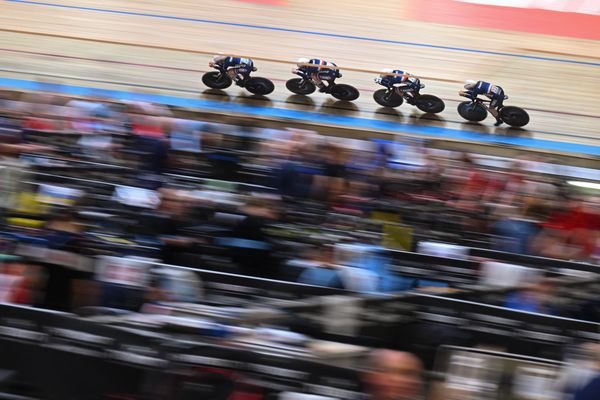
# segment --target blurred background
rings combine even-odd
[[[0,2],[0,383],[0,399],[246,399],[319,400],[488,399],[583,400],[600,398],[600,268],[599,264],[600,178],[597,137],[600,6],[594,1],[382,1],[378,4],[281,0],[201,2],[55,0],[51,3],[16,0]],[[492,127],[490,122],[464,123],[457,116],[458,93],[465,79],[483,79],[503,86],[512,103],[526,109],[532,117],[527,129]],[[447,110],[434,117],[405,106],[395,109],[379,108],[371,99],[380,68],[402,68],[422,77],[428,92],[443,97]],[[346,81],[362,91],[355,103],[335,101],[321,94],[310,97],[290,94],[284,86],[298,57],[319,57],[339,63]],[[253,56],[258,72],[275,82],[276,90],[269,97],[250,95],[243,89],[209,90],[200,82],[214,53]],[[343,66],[366,70],[344,72]]]

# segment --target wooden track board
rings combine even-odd
[[[295,61],[298,57],[319,57],[334,61],[337,65],[379,70],[384,67],[405,69],[415,74],[459,81],[466,79],[483,79],[500,84],[511,98],[506,103],[522,106],[530,111],[532,121],[523,134],[538,138],[598,145],[598,123],[600,119],[600,43],[596,41],[510,32],[475,29],[426,23],[402,19],[414,2],[385,0],[373,4],[363,1],[328,2],[309,0],[288,0],[283,6],[234,1],[171,0],[167,1],[57,0],[41,4],[34,2],[13,2],[0,0],[0,26],[5,28],[170,46]],[[0,76],[21,79],[37,79],[96,87],[118,88],[122,90],[156,92],[266,105],[265,101],[248,98],[244,91],[235,88],[227,91],[228,97],[205,93],[200,80],[202,72],[208,70],[208,56],[94,43],[0,32]],[[457,114],[459,83],[428,81],[423,92],[435,94],[446,100],[447,108],[436,121],[424,119],[419,111],[407,105],[394,110],[381,109],[371,98],[372,92],[379,88],[373,81],[376,75],[348,71],[340,81],[355,85],[361,90],[361,97],[349,108],[320,93],[306,100],[293,96],[285,89],[284,82],[291,77],[291,64],[259,63],[257,74],[272,78],[278,87],[270,97],[273,106],[330,113],[350,114],[366,118],[425,124],[506,135],[507,128],[493,128],[491,118],[481,126],[465,124]],[[481,50],[477,51],[449,50],[443,46]],[[562,61],[543,60],[544,56]]]

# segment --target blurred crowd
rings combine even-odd
[[[0,275],[0,302],[68,309],[97,304],[147,311],[162,301],[197,302],[201,288],[192,275],[179,276],[175,284],[159,275],[149,277],[115,270],[93,275],[72,268],[60,272],[22,258],[24,245],[28,256],[39,250],[42,259],[61,251],[84,257],[123,257],[364,292],[387,292],[413,289],[413,283],[391,272],[391,261],[382,250],[389,249],[415,251],[421,242],[432,241],[566,260],[596,262],[600,224],[599,202],[592,192],[576,191],[559,176],[532,172],[530,165],[551,161],[535,158],[504,160],[491,167],[482,156],[430,149],[418,141],[353,140],[322,136],[311,130],[268,128],[259,121],[240,119],[234,123],[201,120],[189,111],[138,101],[119,101],[100,98],[76,99],[37,93],[4,93],[0,102],[0,216],[2,220]],[[419,397],[422,365],[409,354],[382,351],[373,355],[373,373],[364,375],[373,399],[388,400]],[[553,306],[557,281],[544,277],[507,296],[504,305],[515,309],[550,314],[560,314]],[[135,298],[119,289],[123,285],[140,289]],[[98,280],[114,284],[100,286]]]
[[[99,233],[139,245],[135,251],[121,249],[109,253],[135,253],[170,264],[206,267],[208,254],[229,258],[228,271],[341,288],[386,290],[382,285],[364,283],[386,277],[386,261],[380,257],[353,263],[351,271],[337,268],[341,258],[332,247],[341,243],[373,249],[384,247],[413,251],[423,239],[568,260],[595,262],[600,216],[594,195],[577,192],[557,176],[532,173],[527,166],[541,159],[504,160],[502,167],[488,167],[477,156],[429,149],[419,142],[362,141],[321,136],[309,130],[264,128],[259,121],[239,120],[235,125],[193,119],[191,112],[138,101],[119,101],[104,99],[75,99],[40,93],[22,94],[5,93],[0,104],[1,165],[0,206],[7,232],[21,234],[50,248],[86,254],[108,254],[98,249]],[[112,197],[101,196],[88,177],[114,186]],[[40,171],[66,177],[49,183]],[[289,262],[304,266],[302,273],[290,274]],[[400,283],[388,285],[387,291],[402,288]],[[153,249],[143,253],[141,246]]]

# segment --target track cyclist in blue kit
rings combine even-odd
[[[226,69],[227,73],[231,79],[239,85],[244,82],[249,78],[251,72],[253,72],[257,70],[252,60],[247,58],[217,55],[213,59],[209,64],[210,68],[219,65]]]
[[[331,88],[332,88],[336,78],[342,77],[342,75],[337,68],[323,68],[323,66],[330,67],[338,67],[335,63],[320,59],[299,58],[297,62],[297,68],[291,71],[296,74],[300,72],[310,76],[311,80],[318,86],[321,93],[328,93]],[[312,65],[305,65],[310,64]]]
[[[413,99],[419,95],[420,89],[424,87],[418,78],[405,71],[397,69],[389,69],[387,68],[382,70],[380,76],[374,80],[375,82],[386,87],[394,86],[396,93],[400,96],[407,94]]]
[[[508,99],[508,96],[506,96],[503,89],[499,86],[483,81],[467,80],[464,86],[465,90],[460,91],[460,95],[474,100],[477,96],[482,95],[488,97],[491,101],[488,110],[496,119],[495,127],[501,125],[504,121],[500,118],[499,109],[502,108],[504,100]]]

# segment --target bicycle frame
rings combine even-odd
[[[316,86],[318,86],[316,82],[314,80],[311,75],[299,69],[294,73],[302,78],[302,81],[301,86],[305,86],[304,85],[307,81]],[[330,93],[333,88],[335,85],[335,83],[328,82],[327,90],[326,93]]]
[[[238,86],[243,87],[244,87],[245,83],[247,79],[239,79],[237,74],[236,73],[232,79],[229,75],[228,70],[221,65],[217,64],[212,67],[215,69],[222,75],[225,75],[230,77]]]
[[[312,78],[306,73],[303,71],[299,70],[294,73],[302,78],[302,79],[307,80],[312,82]]]
[[[227,70],[221,65],[220,64],[216,64],[212,67],[221,73],[222,74],[227,74]]]
[[[399,90],[399,87],[395,86],[395,84],[388,84],[386,85],[381,83],[381,81],[375,78],[375,82],[385,87],[388,91],[388,92],[392,92],[396,94],[400,94],[398,92],[402,92],[402,97],[406,100],[413,100],[415,96],[410,96],[406,94],[410,91],[404,90]],[[424,85],[420,84],[420,89],[424,88]],[[414,90],[411,92],[414,93]]]
[[[491,103],[491,100],[479,98],[480,97],[476,97],[473,101],[473,99],[471,99],[473,103],[476,103],[481,105],[482,106],[489,112],[490,110],[489,106],[485,103]]]

